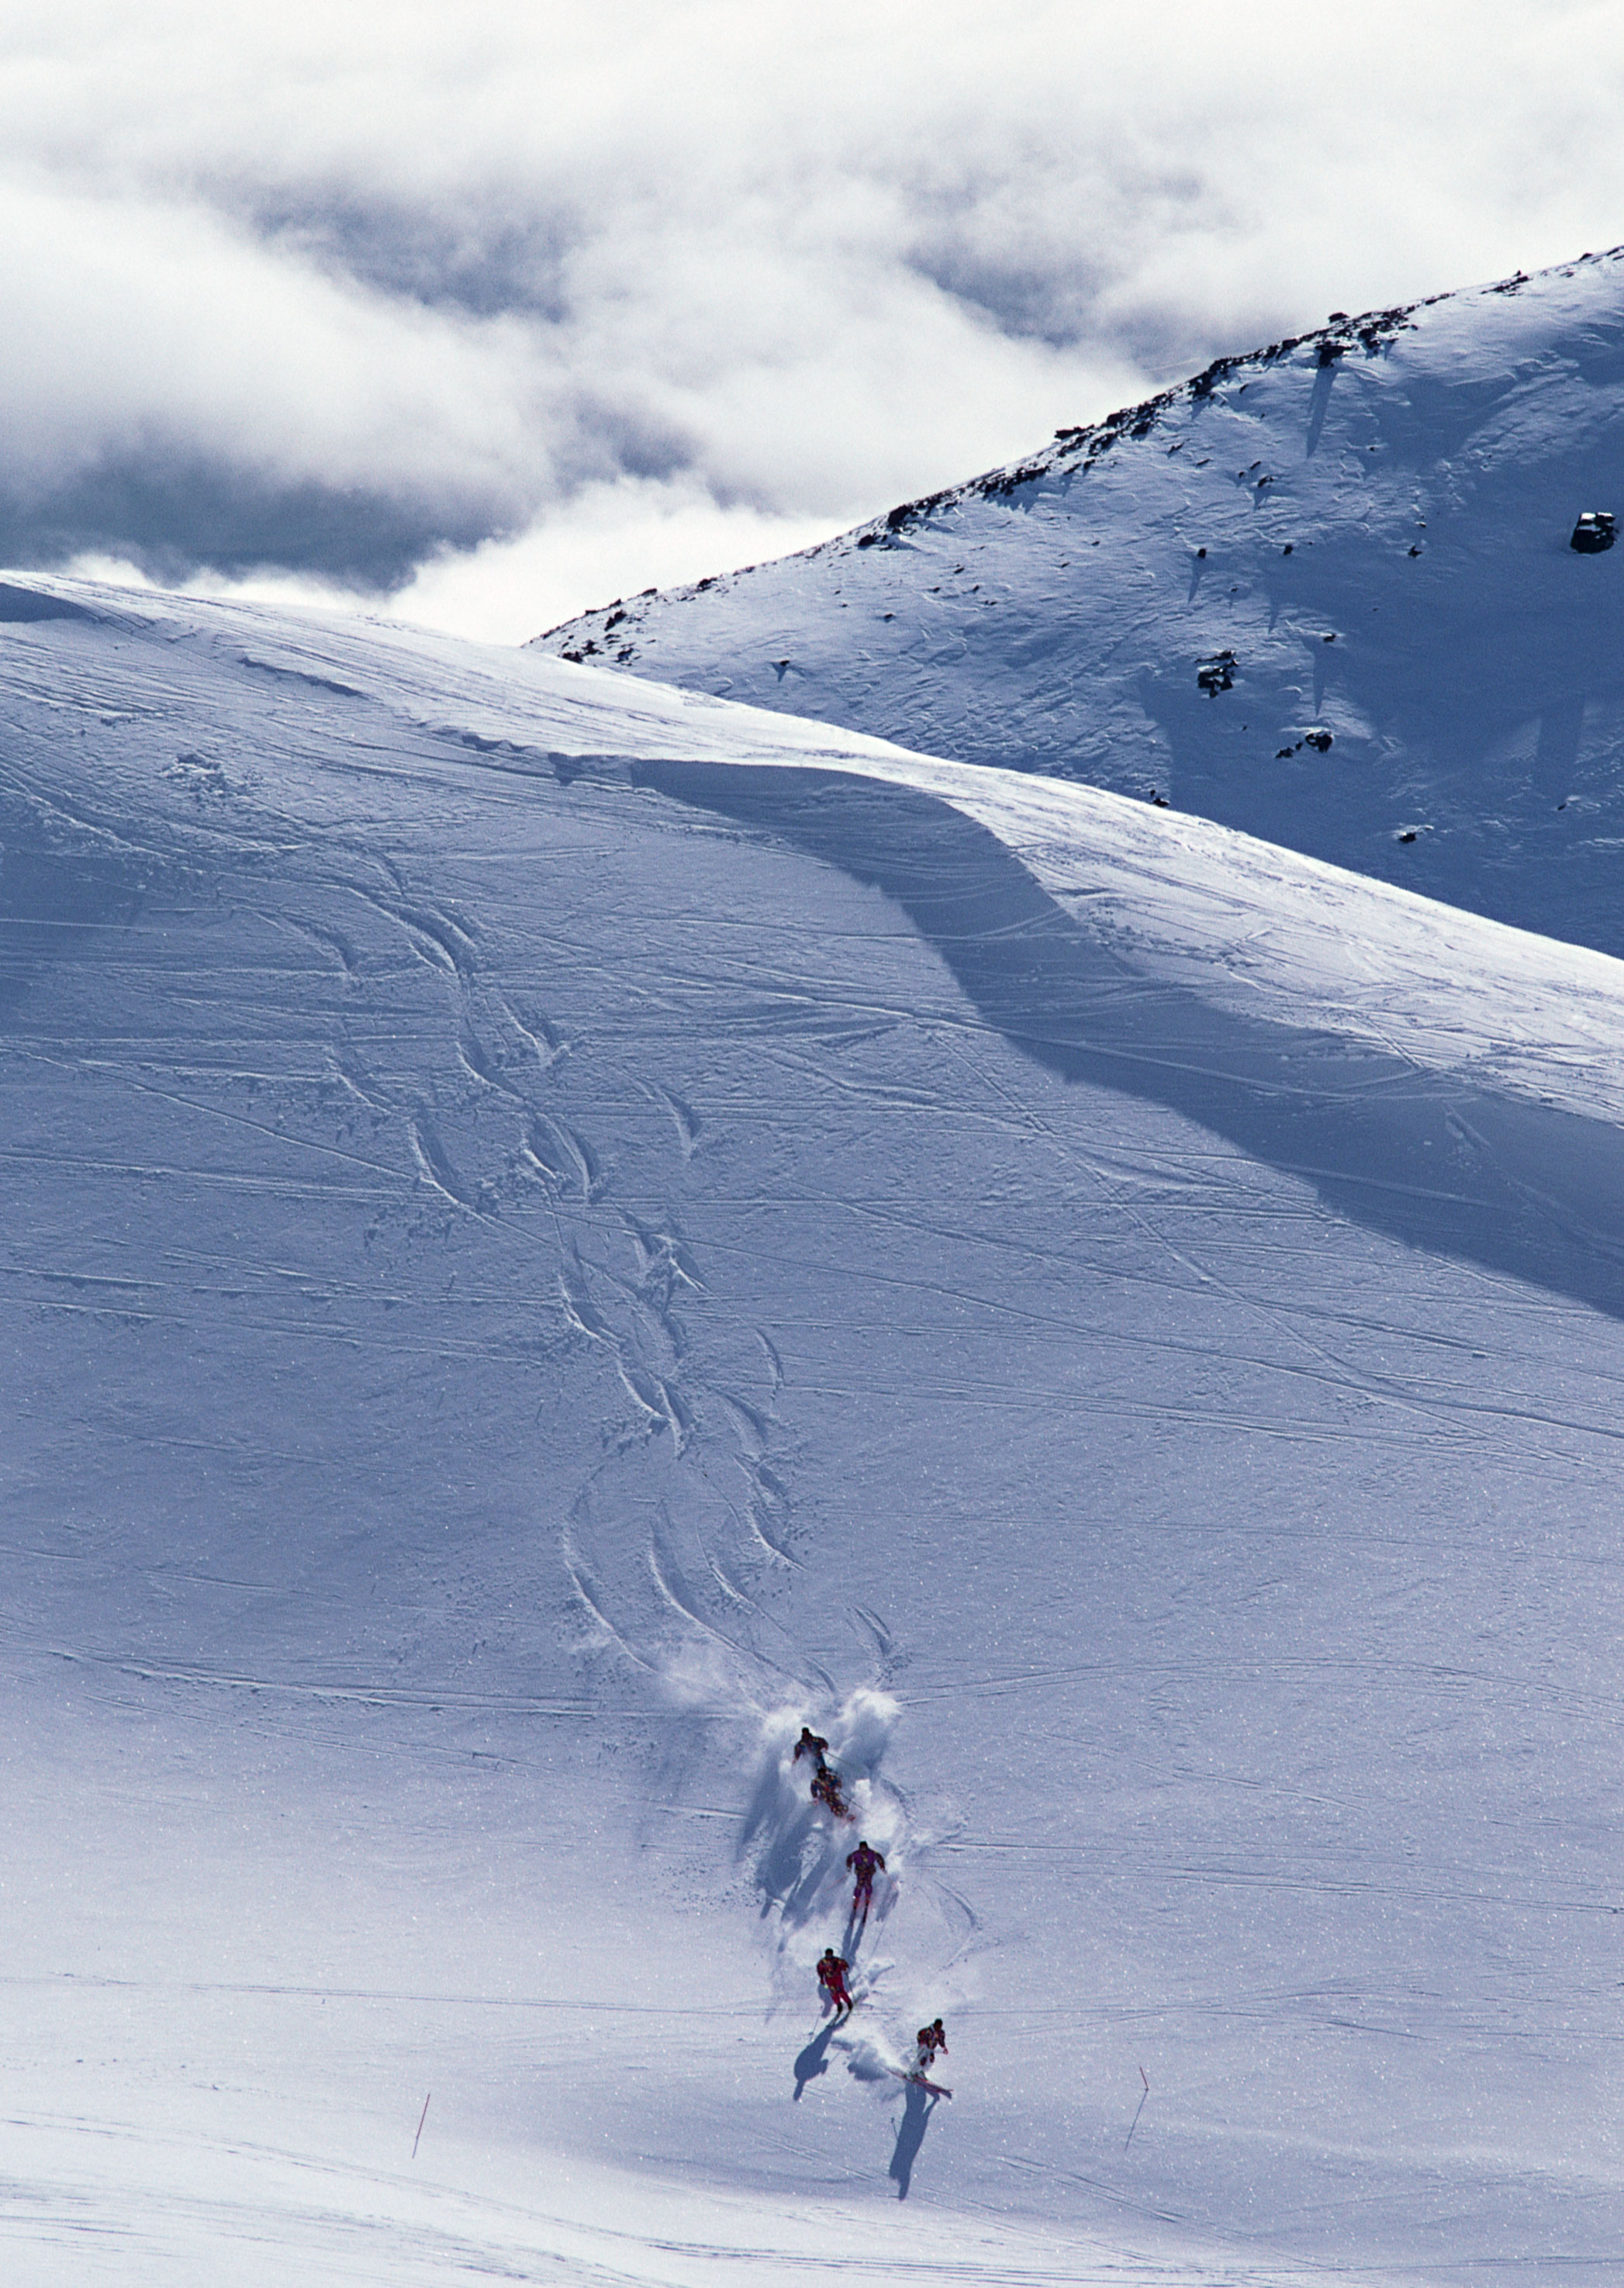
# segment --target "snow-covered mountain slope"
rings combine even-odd
[[[1617,250],[1540,276],[1359,318],[1230,361],[1100,426],[1063,433],[1026,462],[912,504],[807,553],[682,590],[620,601],[541,638],[550,651],[865,730],[952,758],[1076,778],[1179,807],[1529,929],[1624,952],[1619,854],[1624,841],[1624,550],[1586,557],[1568,545],[1580,511],[1624,507],[1624,257]]]
[[[1613,2262],[1620,2230],[1616,1726],[1624,1688],[1617,1514],[1624,1222],[1616,1061],[1624,967],[1090,789],[974,770],[603,673],[408,632],[18,579],[0,589],[4,1539],[4,2260],[19,2283],[701,2283],[839,2276],[852,2282],[1569,2280]],[[801,1721],[825,1731],[889,1871],[867,1930],[847,1934],[844,1851],[788,1753]],[[811,1964],[831,1941],[854,1956],[862,2005],[848,2028],[819,2027]],[[888,2070],[941,2011],[954,2097],[931,2105]]]

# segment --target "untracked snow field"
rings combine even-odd
[[[20,2284],[1546,2284],[1610,2279],[1624,2249],[1624,1893],[1617,1878],[1624,1589],[1618,1518],[1624,1381],[1624,965],[1094,790],[968,768],[542,655],[13,575],[0,591],[1,1741],[9,1812],[0,1879],[0,2276]],[[789,1753],[803,1721],[828,1735],[860,1816],[836,1832]],[[820,2019],[812,1963],[828,1942],[854,1956],[860,2007],[841,2029]],[[865,1833],[889,1861],[867,1928],[848,1934],[844,1855]],[[917,2024],[942,2014],[951,2101],[898,2080]]]

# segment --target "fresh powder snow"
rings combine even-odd
[[[1605,2276],[1622,2232],[1617,1776],[1624,1607],[1617,1519],[1624,1314],[1623,964],[1113,792],[963,764],[526,651],[12,574],[0,592],[4,1441],[4,2272],[20,2284],[554,2283],[1380,2283]],[[950,2102],[906,2081],[917,2027],[942,2016]],[[801,1728],[826,1738],[854,1821],[812,1804]],[[813,1964],[828,1945],[853,1963],[850,2021],[820,2016]],[[844,1858],[862,1836],[887,1860],[860,1927]]]

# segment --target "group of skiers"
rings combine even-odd
[[[792,1758],[797,1764],[804,1755],[811,1758],[814,1769],[811,1788],[812,1799],[825,1805],[837,1820],[851,1820],[854,1817],[845,1804],[838,1774],[826,1761],[828,1741],[804,1726]],[[872,1903],[875,1876],[886,1871],[884,1856],[861,1839],[844,1863],[854,1879],[851,1919],[854,1938],[860,1938]],[[848,1985],[851,1963],[829,1945],[816,1966],[820,1989],[835,2011],[836,2021],[849,2015],[856,2006]],[[902,2077],[939,2094],[947,2094],[926,2078],[939,2054],[948,2053],[942,2020],[939,2016],[917,2032],[915,2062],[912,2071]]]
[[[838,1774],[826,1762],[827,1738],[813,1734],[809,1727],[804,1726],[800,1739],[795,1749],[793,1760],[798,1762],[804,1754],[811,1756],[814,1768],[811,1789],[812,1799],[823,1804],[837,1820],[850,1821],[853,1816],[845,1802]]]

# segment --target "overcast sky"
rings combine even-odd
[[[511,640],[610,596],[777,553],[1000,461],[1231,352],[1357,310],[1547,264],[1624,240],[1624,8],[1618,0],[877,0],[791,9],[764,0],[376,0],[5,1],[0,11],[0,562],[136,568],[154,579],[354,600],[472,633]]]

